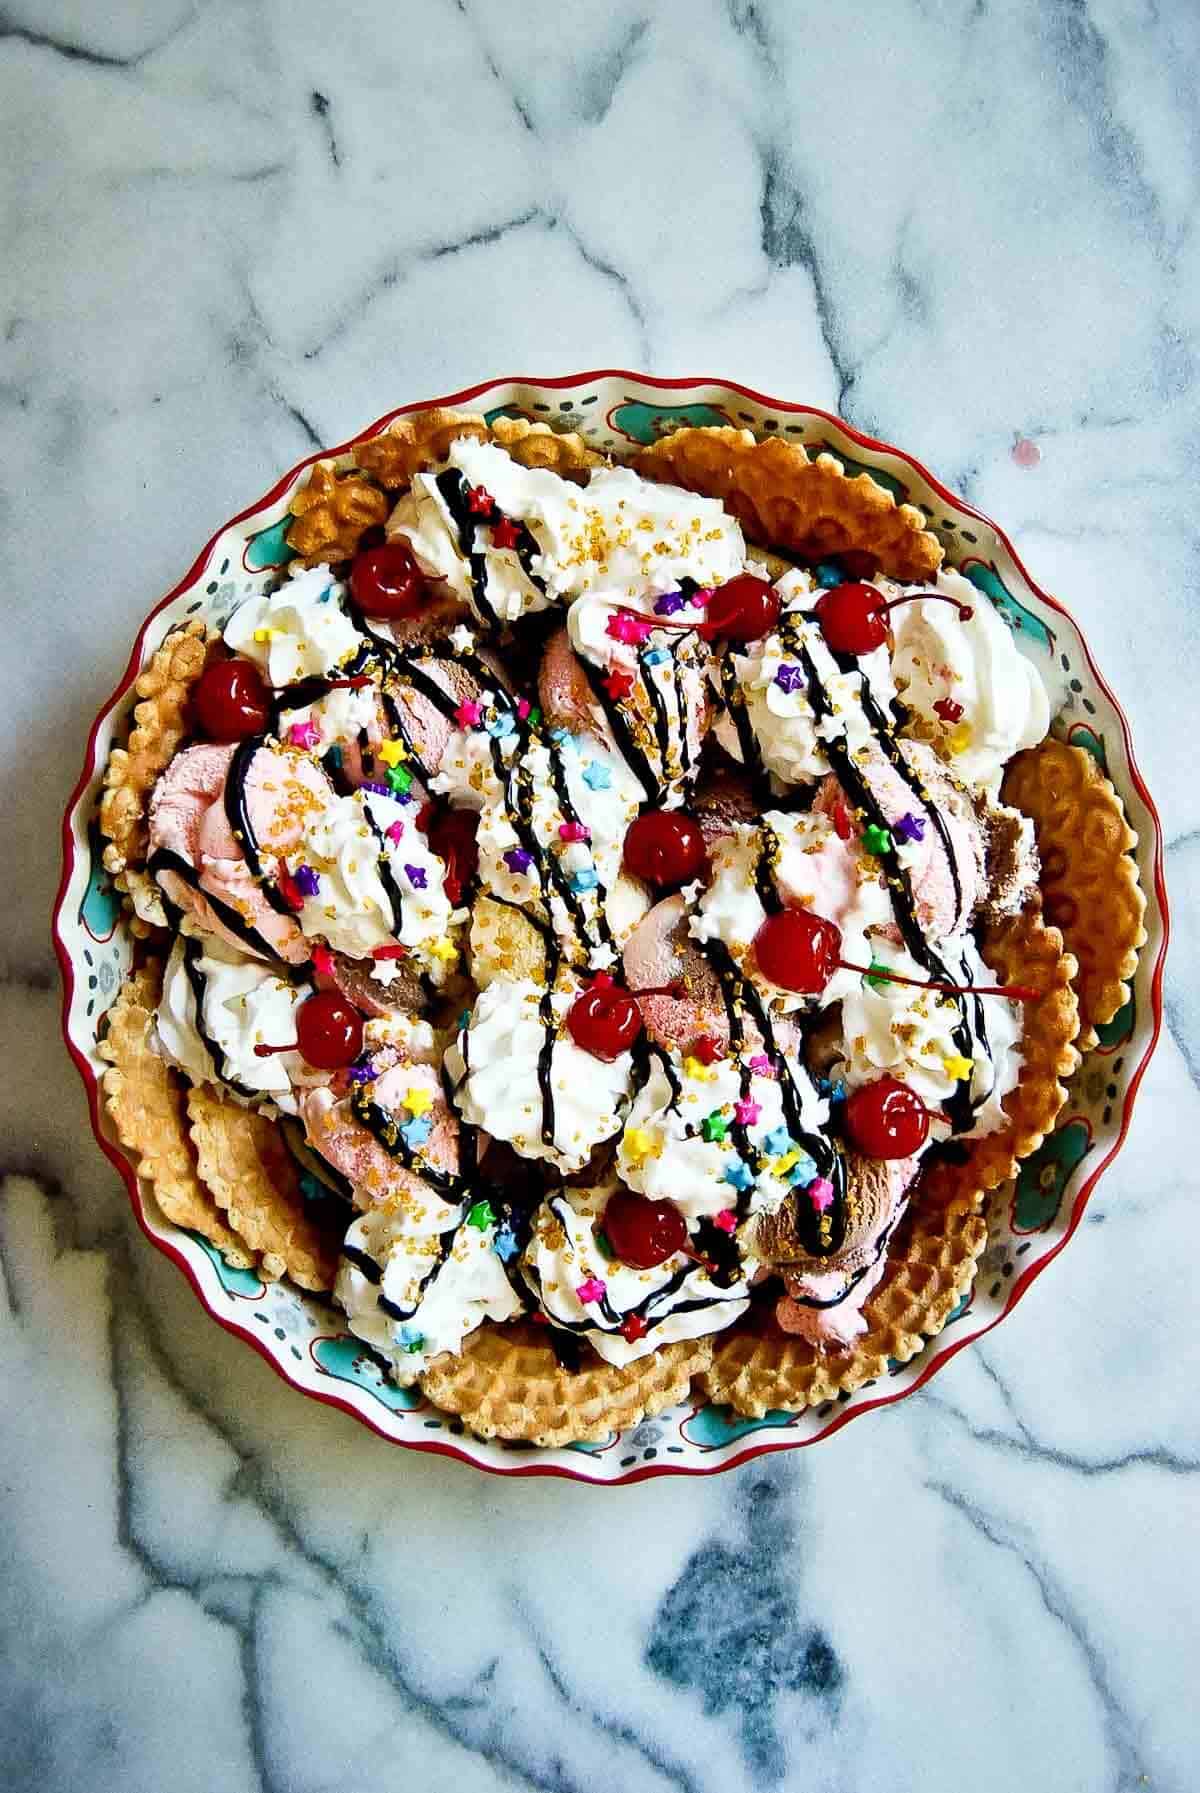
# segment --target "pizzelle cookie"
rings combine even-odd
[[[434,1358],[420,1380],[425,1395],[443,1410],[456,1414],[477,1436],[526,1441],[547,1448],[583,1441],[596,1442],[686,1399],[693,1379],[704,1371],[712,1356],[709,1339],[667,1345],[623,1367],[593,1361],[575,1370],[565,1369],[545,1340],[545,1329],[525,1322],[501,1327],[487,1321],[466,1340],[460,1354]]]
[[[685,1398],[692,1383],[749,1415],[831,1401],[913,1357],[967,1295],[985,1239],[984,1200],[1052,1130],[1078,1057],[1079,1031],[1116,1011],[1142,934],[1131,838],[1110,785],[1047,735],[1048,697],[996,610],[951,569],[921,513],[829,456],[732,429],[679,431],[617,466],[540,422],[439,410],[409,414],[346,453],[317,462],[292,501],[290,575],[235,608],[220,649],[191,624],[148,667],[130,747],[114,757],[105,803],[115,865],[176,934],[167,965],[140,972],[115,1008],[107,1044],[109,1112],[168,1214],[240,1261],[333,1297],[397,1384],[415,1386],[479,1435],[552,1447],[605,1437]],[[303,1196],[299,1162],[329,1190],[317,1207]],[[1123,892],[1106,922],[1104,885]]]
[[[911,583],[933,578],[943,560],[942,547],[915,506],[897,505],[891,494],[865,474],[849,478],[838,460],[824,452],[811,461],[803,448],[774,436],[758,442],[751,432],[727,427],[686,428],[665,436],[634,456],[639,473],[717,497],[738,518],[750,539],[804,559],[819,560],[851,551],[869,556],[889,576]]]
[[[1129,997],[1129,982],[1136,969],[1138,950],[1146,941],[1144,922],[1146,903],[1133,850],[1137,840],[1127,821],[1122,800],[1090,752],[1050,737],[1013,758],[1005,773],[1003,795],[1033,820],[1041,861],[1040,885],[1045,916],[1060,932],[1079,964],[1077,983],[1081,1024],[1080,1049],[1086,1051],[1097,1042],[1097,1028],[1109,1022]]]
[[[102,1077],[106,1111],[124,1145],[139,1156],[138,1173],[148,1184],[168,1221],[206,1237],[234,1268],[254,1268],[257,1262],[255,1253],[229,1224],[197,1170],[186,1125],[184,1096],[151,1041],[155,1009],[161,993],[161,967],[150,961],[129,977],[108,1015],[107,1032],[98,1049],[109,1068]]]

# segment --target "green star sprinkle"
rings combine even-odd
[[[892,850],[893,842],[890,832],[885,828],[872,824],[863,830],[862,838],[865,849],[873,855],[881,856]]]
[[[404,766],[399,765],[388,768],[386,775],[388,785],[395,792],[407,794],[413,784],[413,774]]]
[[[466,1219],[468,1225],[482,1231],[496,1224],[496,1213],[488,1200],[481,1200],[473,1205],[468,1212]]]
[[[705,1117],[701,1124],[701,1133],[705,1141],[710,1142],[723,1143],[726,1138],[728,1123],[726,1118],[719,1110],[715,1110]]]
[[[880,962],[872,958],[869,969],[865,976],[865,980],[872,989],[877,989],[885,986],[892,981],[888,973],[888,968]]]
[[[606,1233],[601,1229],[595,1229],[593,1235],[597,1248],[605,1259],[611,1261],[616,1255]]]

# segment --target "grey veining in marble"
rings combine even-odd
[[[847,8],[796,1],[361,0],[339,7],[246,0],[0,0],[0,522],[9,646],[0,661],[4,753],[0,1282],[0,1780],[15,1793],[372,1793],[373,1789],[760,1790],[1189,1793],[1200,1783],[1196,1261],[1200,1116],[1200,787],[1195,776],[1200,322],[1200,15],[1191,0],[919,0]],[[1006,1323],[898,1409],[860,1419],[829,1443],[722,1477],[612,1490],[507,1480],[391,1451],[340,1414],[304,1402],[205,1317],[177,1272],[141,1241],[116,1178],[91,1144],[81,1091],[60,1047],[47,918],[57,869],[57,822],[91,716],[120,674],[137,621],[213,529],[313,444],[339,440],[391,405],[494,375],[626,364],[668,374],[711,372],[829,407],[906,447],[1012,529],[1036,578],[1071,602],[1131,713],[1144,770],[1165,814],[1177,928],[1164,1038],[1130,1139],[1071,1246]]]

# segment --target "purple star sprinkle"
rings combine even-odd
[[[506,866],[515,874],[521,874],[528,871],[532,863],[532,855],[525,849],[517,848],[505,852],[503,856]]]
[[[427,885],[427,875],[425,869],[407,863],[404,868],[407,878],[413,888],[423,890]]]
[[[362,1060],[348,1068],[347,1075],[350,1081],[361,1084],[374,1079],[378,1074],[372,1061],[368,1058]]]
[[[923,840],[926,826],[926,820],[911,813],[906,813],[892,826],[892,832],[895,839],[904,842],[919,842]]]
[[[320,886],[320,879],[318,874],[306,864],[302,864],[294,873],[294,881],[301,894],[307,898],[314,898],[319,894]]]
[[[665,594],[655,602],[654,608],[656,615],[667,616],[673,615],[683,608],[685,601],[683,594],[677,591]]]
[[[361,787],[363,790],[388,797],[392,794],[388,786],[384,783],[373,781],[366,781]]]
[[[781,665],[776,672],[774,681],[784,692],[793,693],[804,681],[803,669],[797,665],[786,663]]]

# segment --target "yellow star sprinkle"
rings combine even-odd
[[[969,724],[961,721],[950,733],[946,739],[946,746],[952,754],[962,754],[970,744],[972,739],[972,730]]]
[[[443,936],[431,943],[428,948],[429,953],[440,961],[449,962],[457,958],[457,949],[447,937]]]
[[[683,1059],[683,1068],[685,1075],[697,1081],[706,1082],[714,1080],[715,1072],[691,1054]]]
[[[406,749],[402,742],[395,740],[388,740],[383,743],[378,750],[378,756],[387,766],[392,767],[403,761],[408,757]]]
[[[943,1059],[944,1068],[948,1076],[957,1081],[962,1081],[971,1076],[973,1069],[973,1061],[961,1055],[950,1055]]]
[[[261,627],[255,629],[253,637],[256,642],[267,643],[279,637],[280,631],[271,627]]]
[[[800,1160],[803,1155],[800,1149],[794,1149],[776,1159],[771,1167],[773,1175],[782,1179]]]
[[[654,1142],[651,1136],[646,1130],[634,1127],[627,1130],[623,1137],[623,1148],[628,1158],[636,1164],[641,1162],[653,1152]]]
[[[404,1105],[414,1118],[418,1118],[431,1108],[433,1099],[428,1090],[414,1086],[405,1091]]]

